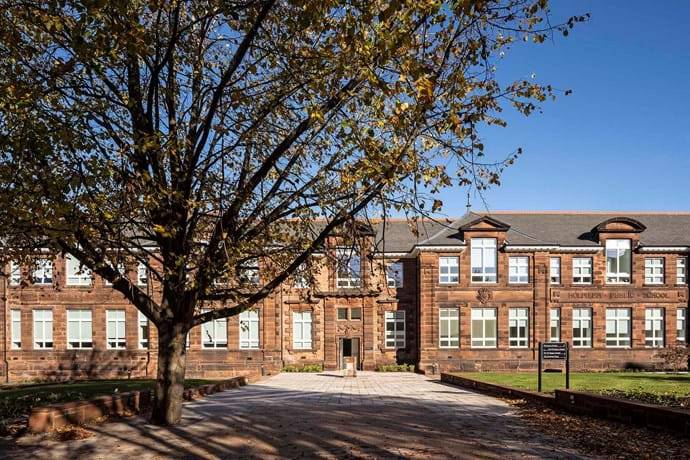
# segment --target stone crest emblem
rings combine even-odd
[[[481,304],[485,304],[493,299],[493,294],[491,290],[487,288],[481,288],[479,289],[478,289],[476,298]]]

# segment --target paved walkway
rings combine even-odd
[[[421,375],[409,373],[375,373],[361,372],[357,378],[346,379],[332,373],[310,374],[282,374],[242,388],[221,393],[185,405],[183,422],[178,426],[169,428],[154,427],[139,417],[92,427],[96,435],[87,439],[60,443],[29,435],[20,440],[20,450],[6,453],[14,458],[127,458],[139,460],[153,458],[314,458],[473,458],[578,457],[577,453],[562,446],[562,442],[550,439],[528,428],[503,401],[429,380]]]

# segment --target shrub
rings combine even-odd
[[[659,352],[658,356],[664,360],[664,366],[666,369],[670,369],[676,372],[687,367],[690,354],[690,350],[683,346],[671,346]]]
[[[324,370],[322,364],[306,364],[301,366],[293,365],[289,365],[285,366],[282,370],[284,372],[320,372]]]
[[[414,372],[414,364],[379,364],[376,369],[379,372]]]

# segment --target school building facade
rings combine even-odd
[[[276,373],[286,366],[321,365],[326,369],[339,369],[350,356],[360,369],[373,370],[383,364],[408,363],[427,374],[450,370],[523,370],[535,368],[539,341],[562,341],[570,343],[572,366],[577,369],[603,369],[662,366],[662,350],[688,344],[688,313],[687,258],[690,251],[690,213],[520,212],[469,213],[453,221],[388,222],[372,226],[361,247],[341,247],[335,238],[324,250],[333,252],[336,263],[317,255],[324,263],[310,284],[296,279],[287,282],[253,309],[235,317],[213,321],[191,330],[188,338],[187,377],[219,378],[244,373]],[[4,304],[2,336],[4,346],[0,375],[5,382],[115,377],[154,377],[156,372],[156,331],[140,313],[103,280],[79,269],[79,262],[69,257],[57,257],[26,267],[9,264],[0,287]],[[156,287],[142,266],[124,267],[131,279],[155,296]],[[261,282],[261,261],[252,275]]]

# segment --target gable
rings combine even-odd
[[[463,232],[482,231],[494,231],[503,232],[507,231],[511,226],[489,216],[482,216],[460,227],[459,230]]]
[[[646,226],[637,220],[626,217],[615,217],[604,221],[597,225],[596,230],[597,233],[640,233],[646,230]]]

